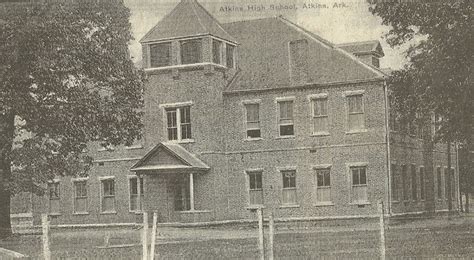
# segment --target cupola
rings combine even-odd
[[[201,5],[195,0],[181,0],[181,2],[141,39],[143,54],[143,67],[147,70],[157,70],[179,68],[184,67],[211,66],[232,69],[236,67],[236,48],[238,44],[234,37],[225,31],[219,22]]]

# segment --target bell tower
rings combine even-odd
[[[223,114],[223,91],[237,70],[238,44],[235,38],[225,31],[221,25],[204,7],[194,0],[183,0],[141,39],[143,58],[143,67],[148,76],[149,80],[145,95],[145,137],[150,145],[166,141],[176,142],[191,150],[219,150],[223,147],[220,134]]]

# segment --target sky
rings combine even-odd
[[[336,44],[348,42],[372,40],[380,40],[386,56],[381,59],[381,68],[400,69],[406,62],[404,55],[405,47],[392,49],[385,41],[384,36],[390,28],[381,24],[381,19],[370,14],[366,0],[349,0],[345,1],[329,0],[229,0],[197,0],[205,8],[221,23],[262,18],[281,15],[310,31]],[[130,48],[134,61],[138,61],[141,56],[141,48],[138,41],[182,0],[125,0],[125,5],[131,9],[131,16],[132,31],[135,39],[131,44]]]

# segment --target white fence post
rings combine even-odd
[[[264,236],[263,217],[263,208],[261,207],[260,206],[257,210],[258,219],[259,233],[259,245],[260,259],[263,260],[265,259],[264,244]]]
[[[274,259],[274,224],[273,213],[270,213],[269,220],[269,241],[268,239],[269,247],[269,259],[272,260]]]
[[[384,214],[384,206],[383,201],[380,201],[378,207],[379,205],[379,212],[380,216],[379,217],[380,235],[380,258],[383,260],[385,260],[385,253],[386,255],[385,248],[385,233]]]
[[[155,250],[156,237],[157,223],[157,216],[158,218],[157,212],[154,212],[153,217],[152,229],[151,242],[151,246],[149,258],[150,260],[154,260]]]
[[[43,256],[44,260],[50,260],[51,258],[51,253],[49,243],[49,225],[48,214],[42,214],[42,232],[43,252]]]
[[[142,240],[142,260],[148,260],[148,253],[147,255],[148,249],[148,214],[147,212],[143,212],[143,221]]]

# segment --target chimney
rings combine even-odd
[[[309,78],[308,75],[308,62],[307,58],[308,48],[308,43],[306,39],[299,39],[301,40],[289,41],[289,63],[290,79],[292,84],[296,85],[303,84],[307,83]]]

